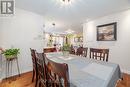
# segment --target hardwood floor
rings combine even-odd
[[[20,77],[18,76],[13,77],[6,80],[3,80],[1,84],[0,82],[0,87],[35,87],[35,80],[32,84],[32,72],[27,72],[29,73],[22,74]]]
[[[123,80],[119,80],[117,84],[117,87],[130,87],[130,75],[126,74],[123,74]]]
[[[32,83],[31,81],[32,79],[32,72],[28,72],[28,73],[23,74],[19,77],[17,76],[10,78],[6,80],[4,80],[0,83],[0,87],[35,87],[35,82]],[[124,74],[123,77],[123,82],[122,80],[118,81],[118,83],[116,87],[130,87],[130,75]]]

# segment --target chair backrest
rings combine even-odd
[[[80,56],[87,57],[87,53],[88,49],[86,46],[86,48],[82,47],[79,47],[77,50],[76,55]]]
[[[102,49],[90,48],[90,58],[96,59],[99,60],[108,61],[109,51],[109,49]]]
[[[75,49],[74,51],[73,45],[71,45],[69,53],[71,54],[75,54]]]
[[[36,61],[37,59],[37,67],[39,79],[41,81],[41,85],[42,85],[46,87],[47,83],[47,74],[45,61],[45,57],[44,53],[35,53],[37,54],[36,57],[37,55]]]
[[[46,67],[47,65],[47,69],[48,73],[47,74],[49,75],[47,75],[49,79],[50,83],[49,81],[50,87],[70,87],[69,78],[68,65],[64,63],[62,64],[54,62],[48,59],[46,60],[48,61]]]
[[[43,51],[44,53],[55,52],[57,51],[56,48],[44,48]]]
[[[33,69],[36,70],[37,69],[36,60],[36,50],[30,48],[32,60],[33,65]]]
[[[83,52],[82,56],[85,57],[87,57],[88,48],[86,47],[87,48],[83,48]]]
[[[80,56],[83,55],[83,47],[79,47],[77,50],[76,55]]]

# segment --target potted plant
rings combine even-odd
[[[68,44],[64,44],[62,48],[63,55],[68,55],[70,50],[70,45]]]
[[[13,59],[18,57],[16,56],[20,53],[19,50],[21,49],[17,49],[11,48],[13,49],[6,49],[3,53],[6,59]]]

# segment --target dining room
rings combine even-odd
[[[97,0],[99,1],[91,0],[7,0],[0,0],[0,87],[130,87],[130,49],[130,0]]]

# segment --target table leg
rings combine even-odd
[[[7,73],[8,71],[8,75],[9,77],[10,69],[10,61],[8,61],[8,69]],[[8,77],[7,76],[7,78],[8,78]]]
[[[8,78],[9,74],[9,70],[10,68],[9,67],[10,63],[11,62],[6,60],[6,80]]]
[[[7,60],[6,62],[6,80],[7,78]]]
[[[18,73],[20,77],[20,71],[18,63],[18,59],[16,59],[17,65]]]
[[[11,62],[11,68],[10,73],[12,77],[12,65],[13,61],[9,61]]]

